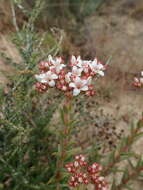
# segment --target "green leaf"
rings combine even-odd
[[[129,172],[127,166],[126,169],[125,169],[121,179],[121,185],[125,179],[126,180],[129,176]]]
[[[125,185],[125,188],[129,190],[133,190],[129,185]]]
[[[108,164],[114,162],[115,158],[115,150],[111,152],[108,157]]]

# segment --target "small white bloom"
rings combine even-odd
[[[103,181],[104,179],[103,175],[102,177],[101,175],[99,178],[99,181]]]
[[[48,71],[48,72],[37,75],[35,75],[35,77],[38,81],[42,83],[45,83],[50,84],[48,85],[52,87],[55,86],[55,81],[53,80],[58,79],[58,76],[54,73],[53,73],[50,71]]]
[[[69,85],[70,87],[74,88],[73,91],[73,96],[77,96],[81,91],[87,91],[88,89],[87,80],[83,80],[79,77],[76,77],[76,78],[73,83],[72,81]]]
[[[91,61],[89,61],[83,60],[82,64],[83,70],[86,74],[87,73],[89,69],[89,65],[91,64]]]
[[[71,176],[71,181],[75,182],[73,181],[75,181],[75,177],[73,176]]]
[[[80,183],[84,182],[83,181],[82,177],[78,177],[78,182]]]
[[[52,56],[50,55],[48,56],[48,60],[52,65],[54,62],[54,60]]]
[[[54,87],[55,86],[55,82],[56,81],[52,80],[48,82],[49,86]]]
[[[85,156],[81,155],[80,154],[80,159],[81,161],[85,161]]]
[[[76,59],[76,57],[72,55],[71,58],[71,60],[70,61],[72,66],[75,66],[82,67],[82,61],[80,56],[79,55]]]
[[[134,80],[137,84],[139,81],[140,80],[136,77],[135,76]]]
[[[92,167],[94,169],[98,166],[95,164],[93,164]]]
[[[91,70],[95,73],[99,74],[100,76],[104,76],[104,74],[103,69],[104,71],[104,66],[100,63],[97,62],[97,59],[95,59],[90,65]]]
[[[76,167],[80,166],[79,165],[79,164],[76,160],[74,163],[75,168]]]
[[[75,56],[72,55],[70,61],[72,65],[76,65],[76,61],[77,61]]]
[[[67,168],[68,172],[71,172],[71,168],[69,168],[71,167]]]
[[[78,67],[82,67],[82,61],[80,56],[78,56],[77,59],[77,65]]]
[[[75,66],[73,66],[72,71],[72,75],[77,76],[81,76],[81,74],[83,70],[82,68],[79,68]]]
[[[62,58],[61,57],[57,57],[53,62],[51,68],[51,69],[55,69],[56,73],[60,73],[61,70],[65,67],[67,66],[63,64],[62,63]]]

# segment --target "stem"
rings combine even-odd
[[[19,29],[17,23],[15,11],[14,6],[13,0],[10,1],[11,5],[11,9],[12,13],[13,24],[17,33],[19,32]]]
[[[62,174],[61,170],[64,166],[64,162],[67,156],[67,149],[69,142],[68,144],[69,140],[69,135],[70,135],[69,133],[70,129],[69,131],[70,123],[70,115],[71,109],[70,111],[71,103],[71,98],[69,97],[67,97],[65,103],[63,107],[63,129],[61,133],[61,137],[60,144],[61,152],[59,160],[57,162],[57,169],[56,178],[57,186],[56,190],[60,190],[60,182],[62,178]]]

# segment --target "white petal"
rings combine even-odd
[[[48,80],[44,79],[43,80],[42,78],[41,83],[48,83]]]
[[[72,70],[72,74],[78,76],[80,76],[83,69],[81,68],[77,68],[75,65]]]
[[[87,91],[88,90],[88,86],[85,86],[80,89],[83,91]]]
[[[62,69],[63,67],[67,67],[66,66],[65,64],[61,64]]]
[[[72,70],[73,72],[77,71],[77,67],[75,66],[73,66]]]
[[[69,87],[75,88],[76,87],[75,83],[71,83],[70,82]]]
[[[51,61],[49,62],[54,63],[54,61],[51,55],[48,56],[48,61]]]
[[[47,84],[50,84],[48,85],[52,87],[55,86],[55,82],[56,81],[52,80]]]
[[[77,96],[80,92],[80,89],[75,88],[73,91],[73,96]]]
[[[77,58],[77,61],[81,61],[81,57],[79,55]]]
[[[97,65],[98,62],[96,58],[92,61],[92,62],[93,65]]]
[[[58,79],[58,75],[54,74],[52,74],[51,77],[53,79]]]
[[[76,57],[72,55],[71,59],[71,63],[74,64],[76,61]]]
[[[60,73],[61,67],[60,65],[59,65],[55,67],[57,73]]]
[[[104,72],[102,71],[98,71],[97,73],[102,76],[104,76]]]
[[[80,83],[81,81],[80,77],[76,77],[75,82],[76,83]]]
[[[136,77],[135,76],[134,81],[138,83],[139,81],[140,80]]]
[[[143,76],[143,70],[141,73],[141,76]]]
[[[82,84],[83,86],[87,84],[89,82],[86,80],[82,80]]]
[[[56,59],[56,63],[59,64],[62,62],[62,58],[61,57],[57,57]]]
[[[46,79],[45,81],[46,75],[45,74],[41,74],[39,75],[35,75],[35,77],[39,82],[44,83],[48,81]]]

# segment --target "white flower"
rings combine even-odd
[[[73,66],[72,71],[72,75],[75,76],[81,76],[81,74],[83,70],[83,68],[79,68],[75,66]]]
[[[79,55],[76,59],[76,57],[72,55],[71,58],[70,62],[72,66],[75,66],[82,67],[82,61],[80,56]]]
[[[70,61],[70,62],[72,65],[76,65],[77,59],[76,61],[76,57],[72,55]]]
[[[89,70],[89,66],[91,63],[91,61],[89,61],[83,60],[82,64],[83,70],[86,74]]]
[[[78,167],[79,166],[79,162],[77,161],[74,162],[74,167]]]
[[[88,84],[87,86],[88,81],[87,80],[83,80],[79,77],[76,77],[73,83],[72,81],[69,85],[69,86],[73,88],[73,96],[77,96],[81,91],[87,91],[88,89]]]
[[[67,66],[63,64],[62,63],[62,58],[61,57],[57,57],[54,61],[52,67],[51,65],[51,69],[55,69],[56,73],[60,73],[61,70],[65,67]]]
[[[48,72],[37,75],[35,75],[35,77],[38,81],[42,83],[45,83],[50,84],[48,85],[52,87],[55,86],[55,81],[53,80],[58,79],[58,76],[54,73],[50,71],[48,71]]]
[[[82,61],[80,56],[78,56],[77,59],[77,65],[78,67],[82,67]]]
[[[73,72],[68,72],[65,76],[65,80],[67,83],[71,82],[72,78],[72,76],[76,78],[77,77],[81,76],[82,70],[84,69],[80,68],[79,68],[75,66],[73,66],[72,71]]]
[[[78,177],[78,181],[79,183],[83,183],[83,178],[82,177]]]
[[[48,57],[48,63],[49,61],[52,65],[54,62],[54,60],[52,56],[50,54]]]
[[[50,66],[51,71],[53,69],[55,69],[56,73],[60,73],[61,70],[65,67],[67,66],[63,64],[62,63],[62,58],[60,57],[56,57],[54,60],[53,58],[50,54],[48,57],[48,60],[51,64],[51,68]]]
[[[103,73],[104,67],[101,63],[98,63],[97,59],[93,59],[95,60],[91,62],[90,67],[92,71],[93,72],[99,74],[100,76],[104,76],[104,71]]]

